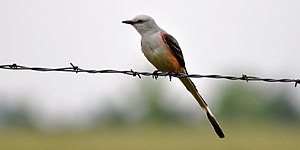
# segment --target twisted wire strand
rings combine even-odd
[[[300,85],[300,79],[282,79],[264,78],[252,76],[250,76],[243,74],[242,75],[238,77],[234,76],[222,75],[212,75],[190,74],[186,74],[174,72],[165,72],[155,71],[151,73],[152,72],[142,72],[130,70],[121,70],[105,69],[101,70],[85,69],[81,68],[70,63],[70,66],[66,67],[53,68],[41,67],[30,67],[22,65],[18,65],[15,63],[7,65],[0,65],[0,69],[13,70],[27,70],[43,72],[71,72],[78,73],[105,74],[103,73],[112,74],[123,74],[141,78],[143,76],[150,76],[156,79],[161,76],[169,76],[170,81],[172,77],[183,78],[181,77],[200,78],[205,78],[220,79],[235,80],[239,80],[248,82],[251,81],[255,81],[283,83],[293,83],[296,88],[299,83]]]

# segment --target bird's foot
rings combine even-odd
[[[172,79],[172,77],[176,77],[180,74],[179,73],[178,71],[173,72],[175,71],[171,71],[169,72],[165,75],[169,76],[169,78],[170,82]]]
[[[152,78],[157,80],[159,76],[159,72],[158,74],[159,70],[155,70],[152,74]]]

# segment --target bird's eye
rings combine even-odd
[[[137,23],[141,23],[145,21],[142,20],[141,19],[137,20]]]

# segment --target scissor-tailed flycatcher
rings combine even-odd
[[[147,59],[160,71],[165,72],[170,72],[187,73],[183,56],[181,49],[178,43],[175,38],[166,32],[162,29],[155,23],[154,19],[149,16],[145,15],[139,15],[130,20],[122,21],[122,23],[130,24],[138,31],[142,38],[141,39],[142,51]],[[211,112],[207,104],[198,92],[194,84],[189,77],[179,78],[181,81],[194,97],[205,112],[206,112],[207,116],[215,131],[220,138],[224,138],[225,136],[216,119]]]

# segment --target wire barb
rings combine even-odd
[[[17,69],[17,64],[13,63],[14,64],[8,66],[12,69]]]
[[[256,81],[278,83],[294,83],[294,87],[297,87],[298,84],[300,84],[300,79],[281,79],[263,78],[245,75],[246,74],[242,74],[242,76],[238,77],[223,75],[210,75],[190,74],[186,74],[175,72],[161,72],[157,70],[152,73],[148,72],[143,72],[133,71],[132,69],[128,71],[112,70],[89,70],[80,68],[72,63],[70,63],[71,67],[52,68],[40,67],[29,67],[21,65],[18,65],[15,63],[12,64],[8,65],[0,65],[0,69],[13,70],[28,70],[42,72],[47,72],[51,71],[60,72],[71,72],[80,73],[82,72],[94,74],[97,73],[108,73],[112,74],[114,73],[121,74],[130,75],[134,77],[138,76],[141,80],[142,76],[152,76],[153,79],[158,79],[159,76],[169,76],[169,80],[171,81],[173,76],[174,77],[180,78],[184,77],[197,78],[207,78],[218,79],[235,80],[239,80],[248,82],[252,81]]]
[[[300,84],[300,79],[296,79],[295,83],[295,87],[297,87],[297,84]]]
[[[79,69],[79,67],[74,65],[72,64],[74,63],[70,63],[70,64],[75,72],[78,73]]]
[[[130,71],[132,73],[133,77],[138,76],[141,80],[141,75],[137,72],[133,71],[131,68]]]
[[[244,74],[242,74],[242,78],[244,81],[245,79],[247,83],[249,80],[248,81],[248,76]]]

